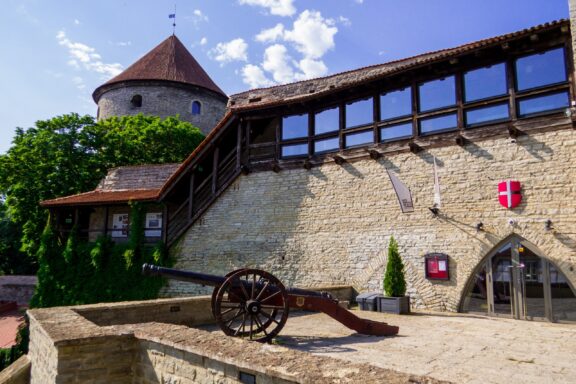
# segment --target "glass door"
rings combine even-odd
[[[576,296],[570,284],[562,273],[549,261],[539,256],[517,238],[513,238],[501,246],[479,266],[469,285],[463,301],[462,310],[466,312],[471,312],[529,320],[570,321],[576,321]]]

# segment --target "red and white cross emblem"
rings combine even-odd
[[[521,191],[521,186],[519,181],[508,180],[498,183],[498,189],[499,201],[501,205],[509,209],[518,206],[521,202],[522,198]]]

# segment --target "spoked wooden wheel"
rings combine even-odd
[[[255,269],[242,269],[230,275],[220,287],[213,301],[214,305],[213,311],[217,322],[222,330],[226,335],[246,338],[262,342],[268,342],[278,334],[285,324],[289,314],[288,295],[282,283],[275,277],[267,272]]]

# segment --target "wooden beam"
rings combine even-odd
[[[213,160],[212,181],[212,186],[211,188],[212,194],[215,194],[217,189],[218,171],[218,169],[219,147],[217,145],[214,150],[213,156]]]
[[[415,154],[420,152],[423,151],[423,148],[414,142],[410,142],[409,144],[409,148],[411,152]]]
[[[194,206],[193,207],[194,201],[194,190],[195,182],[194,184],[195,175],[194,170],[193,170],[190,177],[189,186],[189,194],[188,219],[192,218],[193,214],[193,210]]]

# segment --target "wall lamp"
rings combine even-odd
[[[434,216],[438,216],[438,215],[440,211],[440,209],[439,208],[434,206],[435,207],[430,207],[428,208],[432,213]]]
[[[476,230],[479,231],[483,231],[484,229],[484,224],[482,222],[478,222],[475,226]]]
[[[549,219],[547,219],[545,223],[545,230],[548,231],[552,230],[554,229],[552,221]]]

